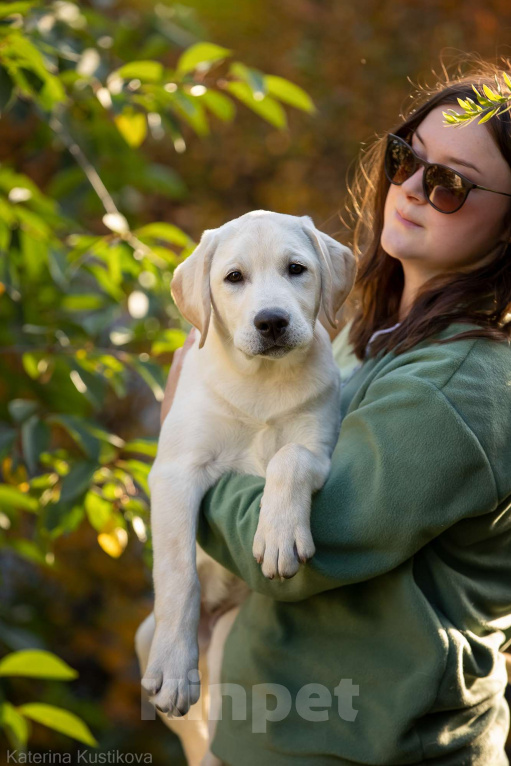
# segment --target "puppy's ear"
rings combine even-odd
[[[321,270],[321,299],[324,313],[332,327],[337,328],[336,315],[349,294],[355,282],[356,270],[356,261],[352,251],[315,227],[309,216],[301,216],[303,229],[309,238],[318,256]]]
[[[186,320],[198,329],[201,334],[199,349],[203,346],[205,342],[209,326],[211,311],[210,271],[212,259],[218,243],[216,229],[204,230],[198,246],[187,259],[176,268],[171,284],[171,293],[177,307]]]

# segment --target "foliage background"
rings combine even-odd
[[[65,684],[58,680],[4,679],[0,691],[15,705],[35,699],[73,711],[89,725],[102,749],[152,753],[154,763],[180,763],[179,747],[159,722],[141,721],[138,671],[133,650],[133,632],[151,608],[150,547],[147,543],[145,481],[158,432],[159,398],[173,350],[184,338],[167,290],[171,271],[204,231],[254,208],[312,216],[316,224],[333,236],[347,237],[338,215],[343,214],[347,173],[362,144],[392,126],[412,90],[407,78],[419,83],[435,80],[430,70],[441,71],[440,52],[447,62],[460,51],[475,51],[488,59],[505,52],[511,26],[511,9],[507,0],[469,0],[462,4],[448,0],[282,0],[192,1],[180,4],[99,0],[80,4],[94,31],[85,47],[97,51],[113,70],[124,61],[153,59],[173,68],[184,49],[203,40],[225,47],[249,67],[288,79],[303,88],[313,99],[317,112],[286,108],[288,128],[278,129],[239,103],[232,122],[210,117],[211,133],[198,136],[186,119],[154,121],[145,140],[126,141],[115,118],[124,113],[128,137],[141,129],[129,107],[135,91],[122,103],[115,101],[110,121],[90,85],[77,95],[72,120],[62,123],[97,168],[117,208],[157,258],[132,256],[135,248],[103,225],[104,206],[42,112],[21,101],[0,118],[0,451],[2,472],[0,490],[0,647],[2,654],[32,646],[52,650],[79,672],[79,677]],[[37,723],[31,732],[30,749],[70,752],[82,745]],[[146,296],[146,313],[138,318],[128,300],[135,291]],[[179,227],[181,234],[170,227],[140,235],[141,226],[160,221]],[[30,199],[15,199],[18,188],[32,190]],[[30,78],[27,87],[40,94],[41,84]],[[95,69],[99,82],[107,74]]]

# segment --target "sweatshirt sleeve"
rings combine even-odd
[[[265,479],[253,476],[230,474],[223,476],[204,498],[199,521],[198,542],[207,553],[247,583],[252,590],[282,601],[299,601],[326,590],[371,579],[398,567],[427,543],[460,520],[491,512],[498,504],[496,484],[490,463],[475,434],[443,392],[429,381],[403,373],[396,369],[373,381],[358,407],[348,412],[343,421],[329,476],[324,487],[312,497],[311,526],[317,554],[290,580],[266,580],[252,554],[252,544],[258,521],[259,507]]]

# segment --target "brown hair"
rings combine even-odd
[[[450,338],[449,342],[455,339],[485,337],[498,341],[511,340],[511,243],[504,242],[497,250],[492,262],[468,273],[434,276],[423,285],[406,317],[395,330],[376,337],[367,351],[372,357],[382,350],[402,353],[421,341],[439,332],[454,322],[477,324],[481,329],[472,329]],[[381,245],[384,206],[389,184],[383,169],[386,135],[377,140],[364,152],[359,161],[354,181],[349,189],[355,222],[352,245],[358,262],[358,271],[355,285],[346,305],[345,318],[353,320],[348,338],[358,358],[364,359],[367,343],[375,331],[392,327],[399,321],[398,315],[404,280],[401,263],[387,254]],[[498,66],[470,57],[470,72],[449,77],[444,67],[444,79],[433,89],[420,89],[401,123],[389,132],[407,137],[422,121],[431,110],[441,105],[458,107],[457,98],[474,97],[472,83],[481,90],[484,83],[495,90],[496,80],[500,83],[503,94],[508,91]],[[509,111],[490,119],[485,125],[507,163],[511,166],[511,119]],[[502,60],[507,72],[511,72],[511,61]]]

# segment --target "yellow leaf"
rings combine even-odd
[[[122,553],[127,545],[128,537],[126,530],[120,527],[116,527],[112,532],[98,534],[98,543],[105,552],[113,558],[118,558]]]
[[[125,112],[115,118],[115,122],[119,131],[129,145],[135,148],[141,145],[145,138],[147,133],[147,124],[145,114],[134,112]]]

